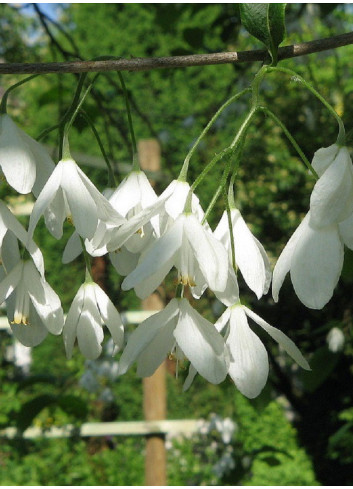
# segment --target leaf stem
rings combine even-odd
[[[338,124],[339,128],[339,132],[336,144],[339,145],[345,145],[345,128],[342,120],[335,110],[316,89],[308,82],[301,76],[294,71],[286,68],[278,67],[272,67],[267,70],[270,72],[275,71],[279,71],[290,75],[296,80],[301,82],[314,96],[318,98],[321,102],[335,118]]]
[[[7,112],[7,100],[9,95],[13,90],[22,85],[39,76],[39,74],[35,74],[25,78],[19,82],[16,83],[10,87],[4,92],[0,105],[0,114],[6,114]]]
[[[298,154],[301,158],[305,165],[313,175],[317,181],[319,177],[309,161],[296,141],[282,121],[269,109],[266,107],[259,107],[259,109],[271,118],[282,130]]]
[[[223,111],[230,105],[243,95],[251,91],[251,88],[247,88],[230,97],[217,111],[210,120],[197,139],[194,143],[192,147],[185,158],[183,165],[178,178],[179,181],[186,181],[189,164],[190,160],[199,144],[203,138],[208,132],[214,123]]]

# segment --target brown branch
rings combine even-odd
[[[121,59],[101,61],[77,61],[42,63],[0,63],[0,74],[22,74],[67,73],[95,72],[114,71],[144,71],[161,68],[174,68],[234,63],[264,61],[269,57],[265,50],[251,50],[253,51],[229,52],[153,58],[143,58]],[[278,59],[281,60],[314,53],[353,44],[353,32],[326,38],[279,48]]]

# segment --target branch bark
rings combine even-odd
[[[43,63],[0,63],[0,74],[29,74],[62,73],[101,72],[108,71],[146,71],[154,69],[169,68],[174,68],[248,62],[264,61],[268,58],[268,54],[266,50],[253,50],[251,51],[229,52],[153,58],[141,58],[121,59],[102,61],[74,61]],[[310,54],[353,44],[353,32],[307,42],[286,46],[279,48],[278,59],[281,60]]]

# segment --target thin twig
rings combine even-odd
[[[267,51],[263,50],[251,50],[253,51],[231,52],[227,52],[153,58],[138,58],[97,61],[72,61],[52,63],[0,63],[0,74],[34,74],[55,73],[59,72],[64,73],[98,72],[111,71],[144,71],[161,68],[173,68],[247,62],[265,61],[268,56]],[[353,44],[353,32],[351,32],[331,37],[307,42],[283,47],[279,49],[278,59],[281,60],[314,53]]]

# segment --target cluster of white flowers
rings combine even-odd
[[[0,202],[0,245],[1,261],[0,304],[6,300],[8,317],[15,337],[26,346],[38,345],[49,332],[57,335],[62,332],[67,356],[71,357],[76,339],[80,350],[89,361],[98,358],[102,350],[104,324],[110,330],[116,351],[123,350],[117,371],[121,376],[137,361],[137,375],[150,376],[170,352],[179,361],[189,360],[191,366],[183,388],[189,388],[197,372],[211,383],[221,383],[228,374],[239,390],[249,398],[256,397],[265,385],[269,369],[267,352],[262,342],[249,326],[249,319],[266,331],[302,368],[309,369],[309,365],[293,342],[282,332],[270,325],[247,307],[241,304],[235,268],[241,272],[245,282],[259,299],[269,291],[272,275],[268,258],[263,247],[250,231],[238,209],[232,204],[229,213],[225,212],[214,232],[208,225],[198,199],[186,181],[175,180],[157,197],[143,171],[132,171],[116,188],[103,196],[71,158],[64,158],[56,166],[41,146],[16,127],[7,114],[0,117],[0,164],[8,183],[20,193],[32,192],[37,198],[26,231],[4,204]],[[290,271],[294,288],[300,300],[310,308],[322,308],[331,297],[342,267],[344,244],[353,250],[353,175],[352,164],[346,148],[333,145],[315,152],[313,166],[320,177],[312,192],[309,212],[284,249],[275,267],[272,284],[273,297],[276,301],[286,274]],[[177,272],[177,294],[164,309],[141,323],[130,336],[125,347],[123,324],[119,313],[103,290],[88,277],[78,291],[65,320],[59,297],[45,280],[43,256],[33,240],[36,226],[43,214],[48,231],[58,240],[62,237],[64,220],[69,219],[75,229],[65,249],[63,262],[68,263],[83,252],[92,256],[108,255],[114,268],[123,276],[122,290],[133,289],[139,298],[144,299],[157,289],[174,266]],[[215,324],[202,317],[183,294],[184,287],[189,287],[194,298],[199,299],[208,287],[227,308]],[[26,259],[20,256],[18,241],[24,246]]]

